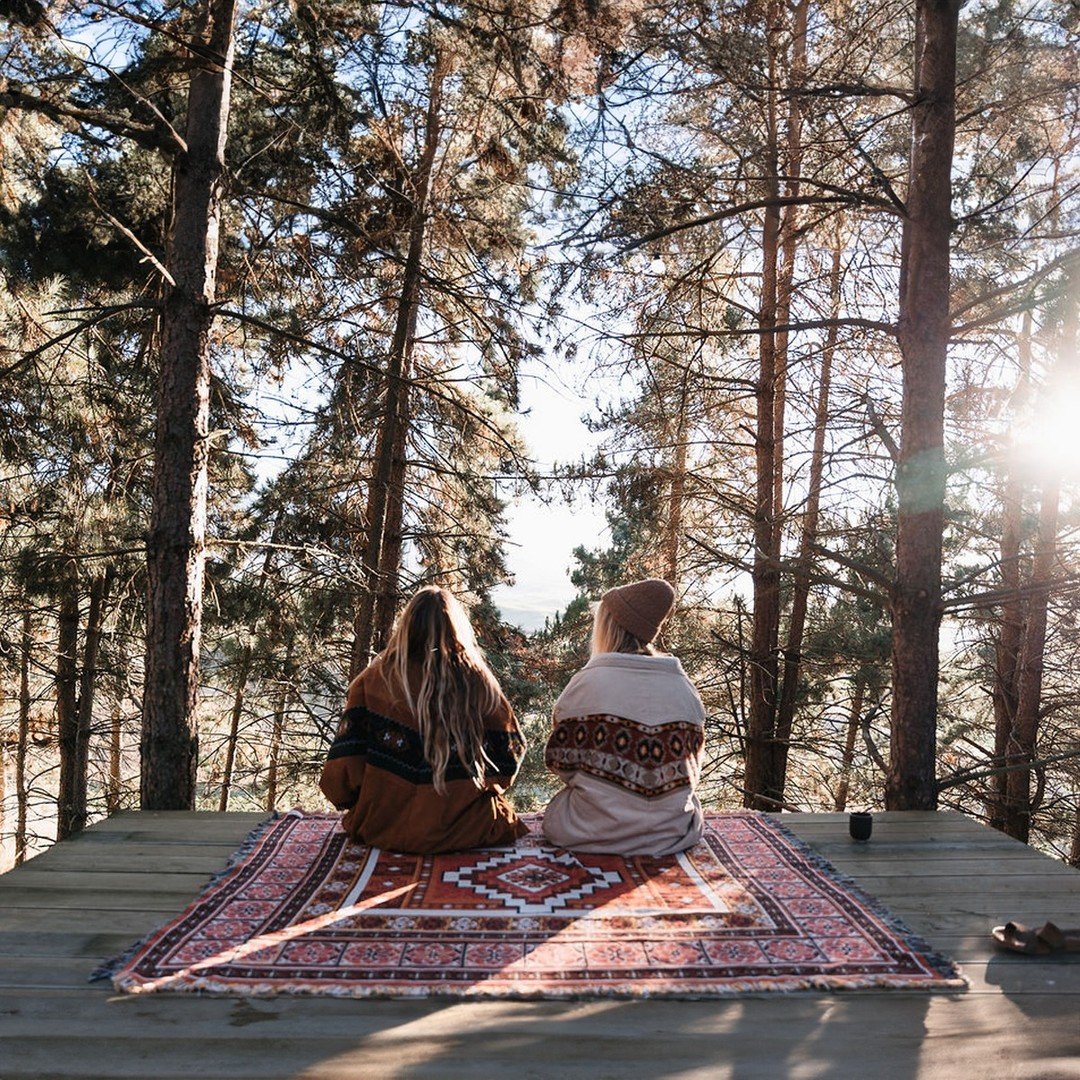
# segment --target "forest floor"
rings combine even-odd
[[[972,984],[966,992],[861,991],[760,995],[710,1001],[415,1001],[177,995],[117,996],[106,983],[87,984],[89,971],[186,906],[263,815],[249,814],[125,812],[0,877],[0,1078],[303,1078],[452,1077],[576,1078],[691,1077],[774,1080],[785,1077],[884,1080],[899,1078],[1075,1080],[1080,1073],[1080,953],[1057,959],[994,953],[988,929],[1010,917],[1036,926],[1048,917],[1062,926],[1080,926],[1080,873],[956,813],[875,814],[874,838],[867,846],[850,843],[844,814],[783,815],[785,824],[946,954],[957,960]]]

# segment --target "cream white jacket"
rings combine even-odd
[[[544,834],[550,843],[573,850],[622,854],[663,855],[681,851],[699,841],[703,824],[702,810],[696,794],[704,739],[704,710],[699,696],[675,657],[612,653],[595,655],[571,680],[555,704],[553,729],[546,745],[545,763],[567,783],[551,800],[544,818]]]

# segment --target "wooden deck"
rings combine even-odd
[[[861,992],[767,995],[715,1001],[449,1002],[175,996],[117,997],[106,984],[87,985],[88,971],[185,906],[210,874],[221,867],[260,814],[123,813],[0,877],[0,1078],[245,1078],[508,1077],[514,1080],[568,1078],[846,1078],[856,1080],[1080,1077],[1080,955],[1050,959],[995,954],[989,945],[988,928],[1010,917],[1036,924],[1049,917],[1063,926],[1080,926],[1080,874],[957,814],[898,813],[876,815],[873,841],[864,847],[849,843],[844,815],[785,815],[785,823],[961,965],[973,984],[967,993]]]

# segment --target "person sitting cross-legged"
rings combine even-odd
[[[595,608],[591,659],[571,679],[554,706],[554,724],[545,748],[545,764],[567,784],[552,798],[545,813],[543,831],[549,843],[575,851],[631,855],[667,855],[683,850],[699,841],[703,827],[702,809],[696,793],[704,740],[704,710],[701,699],[676,658],[659,652],[652,643],[675,602],[674,589],[664,580],[648,579],[608,590]]]
[[[421,589],[406,605],[385,648],[349,685],[345,715],[322,770],[320,787],[329,800],[344,812],[343,827],[355,841],[382,848],[424,854],[510,844],[527,830],[504,795],[521,763],[526,746],[509,703],[485,660],[463,608],[447,590],[433,586]]]

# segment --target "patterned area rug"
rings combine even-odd
[[[187,910],[105,971],[123,992],[206,991],[253,994],[296,993],[362,997],[427,995],[559,998],[594,995],[711,997],[743,992],[862,988],[957,989],[966,985],[951,963],[930,950],[770,817],[750,812],[711,815],[703,841],[680,856],[650,858],[580,855],[542,845],[537,818],[516,846],[424,858],[350,844],[339,830],[337,816],[291,813],[261,828],[230,867]]]

